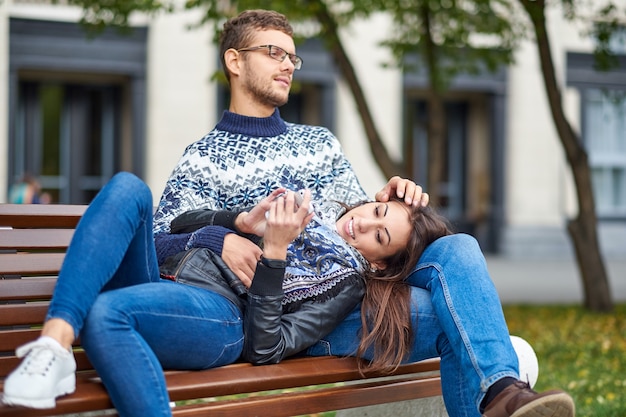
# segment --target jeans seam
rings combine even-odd
[[[488,379],[485,378],[476,361],[475,355],[467,337],[465,330],[460,321],[453,302],[452,301],[443,269],[440,264],[431,262],[427,263],[419,264],[414,271],[432,268],[437,272],[437,277],[443,292],[446,305],[465,348],[472,365],[472,367],[480,379],[480,386],[481,390],[478,394],[477,403],[477,408],[491,384],[501,378],[510,375],[502,374],[504,375],[497,374]],[[427,289],[432,292],[432,287]]]

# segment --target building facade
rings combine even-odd
[[[228,90],[211,76],[220,69],[217,53],[209,27],[187,28],[200,20],[199,12],[183,12],[133,20],[133,29],[128,33],[108,31],[93,37],[80,26],[81,9],[44,0],[3,0],[0,7],[0,156],[0,202],[7,202],[10,185],[25,173],[34,174],[56,203],[87,203],[115,171],[133,171],[148,182],[157,203],[165,182],[185,147],[213,128],[228,102]],[[516,52],[516,64],[490,75],[457,77],[446,95],[447,130],[446,173],[441,189],[445,202],[444,213],[462,230],[476,235],[485,251],[511,256],[572,257],[572,249],[564,225],[576,212],[576,196],[572,176],[551,119],[535,46],[528,41]],[[594,70],[591,43],[555,9],[549,13],[549,26],[558,80],[562,88],[565,111],[588,150],[592,166],[602,248],[606,257],[626,257],[626,93],[626,65],[607,74]],[[392,156],[404,160],[417,183],[425,183],[426,139],[426,78],[381,66],[392,58],[378,45],[391,23],[384,15],[343,28],[342,36],[361,82],[379,130]],[[294,75],[294,93],[281,113],[287,121],[326,125],[338,136],[365,189],[372,195],[386,183],[371,153],[352,96],[322,44],[313,38],[297,46],[305,66]]]

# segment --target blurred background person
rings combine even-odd
[[[20,180],[12,185],[9,192],[9,203],[18,204],[47,204],[51,202],[51,196],[47,193],[42,191],[40,183],[32,174],[25,173]]]

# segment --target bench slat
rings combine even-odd
[[[82,205],[35,204],[34,204],[0,204],[0,226],[7,226],[17,228],[74,228],[88,206]]]
[[[56,278],[47,277],[49,278],[35,278],[13,279],[0,279],[0,301],[21,300],[39,300],[50,299],[56,282]]]
[[[214,415],[222,417],[247,417],[260,416],[285,417],[358,407],[379,404],[379,398],[384,397],[386,402],[403,401],[413,399],[417,390],[422,393],[424,397],[441,395],[440,380],[436,378],[420,379],[411,378],[383,382],[372,384],[358,384],[327,388],[320,388],[306,392],[294,392],[252,397],[217,403],[207,403],[173,408],[173,417],[184,417]]]
[[[20,250],[25,249],[31,250],[36,249],[64,249],[68,246],[74,231],[73,229],[18,229],[4,230],[0,229],[0,249],[16,249]]]
[[[33,303],[17,304],[4,304],[0,305],[0,326],[14,326],[38,324],[44,323],[43,322],[48,309],[48,302],[31,302]]]
[[[360,380],[356,367],[356,359],[350,358],[325,357],[312,359],[308,358],[290,359],[275,365],[255,366],[244,363],[235,364],[203,371],[181,372],[166,372],[166,379],[170,393],[177,391],[179,396],[172,394],[172,401],[245,393],[339,382]],[[405,365],[399,369],[398,374],[407,376],[406,381],[398,380],[395,385],[387,381],[371,383],[366,381],[358,382],[348,388],[335,387],[334,390],[345,391],[345,394],[332,394],[333,388],[325,389],[326,393],[321,395],[327,397],[329,404],[320,404],[320,401],[310,401],[308,413],[320,411],[320,406],[325,411],[343,408],[348,408],[342,401],[352,401],[350,407],[360,404],[367,405],[380,403],[380,398],[385,398],[385,402],[397,401],[415,398],[417,392],[423,397],[441,395],[441,390],[438,376],[430,376],[425,379],[413,374],[438,369],[439,359]],[[55,414],[75,412],[86,409],[102,409],[111,407],[110,401],[102,385],[94,379],[95,373],[78,373],[77,391],[72,395],[58,398]],[[238,415],[235,407],[231,414],[216,413],[215,415],[234,416],[275,416],[282,403],[276,403],[270,397],[254,396],[238,402],[244,404]],[[210,415],[205,408],[215,405],[208,404],[200,406],[174,407],[175,416],[201,416]],[[30,416],[51,415],[40,410],[27,410],[23,408],[9,408],[0,405],[0,416]],[[272,407],[265,409],[256,407],[255,401],[273,403]],[[310,392],[293,393],[300,401],[308,395],[316,396]],[[361,395],[357,391],[364,387],[367,392]],[[313,370],[310,366],[312,362],[316,363]],[[299,379],[292,379],[299,374]],[[384,392],[385,385],[389,392]]]
[[[64,257],[64,253],[29,253],[3,254],[0,254],[0,275],[20,274],[21,275],[44,275],[56,274],[60,269]]]
[[[16,347],[28,342],[36,339],[39,335],[41,329],[33,329],[29,328],[27,329],[3,330],[2,335],[3,336],[0,340],[0,352],[12,353]],[[0,376],[4,376],[7,374],[0,369]],[[5,358],[5,357],[0,356],[0,364]]]
[[[201,398],[206,397],[208,383],[212,396],[232,395],[241,392],[256,392],[262,390],[284,389],[309,385],[315,385],[357,380],[361,378],[354,358],[320,357],[315,359],[306,358],[289,359],[275,365],[254,366],[248,363],[239,363],[204,371],[188,372],[171,372],[166,376],[168,383],[168,390],[173,401],[184,400],[188,398]],[[396,375],[426,372],[438,370],[439,363],[438,359],[406,365],[398,369]]]

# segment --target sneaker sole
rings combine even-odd
[[[73,393],[76,388],[76,381],[75,374],[73,373],[62,380],[57,384],[54,395],[53,397],[45,398],[37,398],[19,397],[8,395],[4,393],[2,400],[4,404],[12,406],[21,406],[38,409],[48,409],[56,407],[56,399],[57,397]]]
[[[575,406],[571,397],[565,393],[557,393],[557,394],[546,396],[527,404],[514,412],[510,417],[575,417]]]

